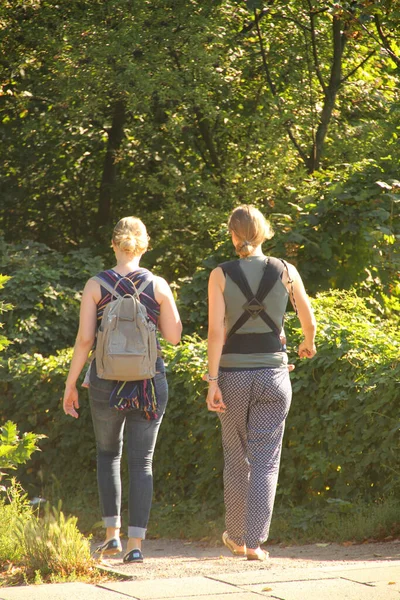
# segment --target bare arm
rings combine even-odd
[[[158,326],[162,336],[165,340],[173,344],[178,344],[181,338],[182,329],[182,325],[172,292],[167,282],[162,277],[155,277],[154,292],[156,301],[160,304],[160,314]]]
[[[225,312],[225,303],[223,294],[225,283],[225,278],[222,269],[218,267],[210,273],[208,292],[209,311],[208,324],[208,375],[213,378],[218,376],[219,364],[225,339],[225,328],[224,324]],[[225,408],[221,393],[216,380],[209,383],[209,388],[207,398],[207,403],[209,411],[224,412]]]
[[[289,276],[286,270],[283,275],[283,282],[287,289],[293,306],[297,312],[304,337],[304,340],[300,343],[298,351],[300,358],[312,358],[316,353],[315,340],[316,326],[316,322],[312,308],[300,275],[294,265],[288,264]],[[289,278],[293,280],[293,290],[291,285]]]
[[[77,380],[84,366],[95,339],[97,314],[97,304],[101,296],[100,285],[90,279],[86,284],[83,293],[81,302],[79,327],[76,339],[71,363],[64,393],[63,406],[65,413],[77,418],[78,414],[76,410],[79,406],[78,392],[76,386]]]

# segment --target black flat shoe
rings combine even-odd
[[[125,563],[143,563],[143,555],[140,549],[133,549],[124,556],[123,561]]]
[[[116,538],[113,538],[104,543],[96,548],[95,553],[101,554],[104,555],[108,555],[108,556],[117,554],[121,552],[122,550],[122,546],[120,540]]]

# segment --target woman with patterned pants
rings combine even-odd
[[[316,352],[314,341],[316,326],[311,306],[299,274],[294,266],[281,260],[262,254],[262,243],[273,236],[270,225],[255,207],[249,205],[236,208],[231,214],[228,226],[239,259],[221,264],[211,272],[209,282],[208,385],[207,408],[218,413],[221,423],[224,458],[224,496],[226,511],[226,530],[223,535],[223,542],[234,555],[247,556],[247,560],[265,560],[269,555],[259,547],[268,537],[276,490],[285,422],[291,403],[291,387],[283,327],[283,323],[288,297],[299,317],[304,337],[298,348],[299,358],[312,358]]]

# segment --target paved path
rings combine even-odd
[[[201,550],[192,548],[191,557],[170,556],[169,563],[173,563],[173,573],[179,565],[182,569],[180,577],[170,577],[167,572],[162,572],[159,577],[153,577],[157,570],[157,561],[166,559],[149,556],[143,565],[130,565],[120,569],[121,560],[113,560],[111,568],[133,578],[128,581],[116,581],[94,585],[75,583],[0,588],[0,600],[196,600],[256,600],[262,598],[281,600],[400,600],[400,570],[399,543],[391,546],[392,551],[381,557],[373,546],[371,552],[378,558],[359,556],[357,560],[350,554],[346,560],[329,560],[330,548],[319,548],[319,561],[273,556],[268,563],[250,563],[244,559],[230,557],[223,548],[206,549],[201,555]],[[202,571],[195,570],[195,560],[205,567]],[[150,578],[145,578],[145,564],[148,564]],[[185,576],[192,570],[193,576]],[[142,567],[140,573],[136,567]]]

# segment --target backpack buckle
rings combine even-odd
[[[249,302],[245,303],[242,307],[244,311],[248,312],[252,319],[254,319],[258,317],[265,309],[262,303],[254,297]]]

